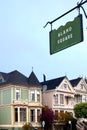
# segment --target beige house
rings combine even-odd
[[[65,112],[66,111],[72,113],[74,116],[74,112],[73,109],[75,104],[81,102],[86,102],[87,100],[87,85],[84,79],[83,78],[79,78],[68,81],[70,80],[65,76],[63,77],[61,77],[54,79],[46,81],[44,77],[44,82],[41,83],[43,87],[43,105],[47,105],[48,106],[56,113],[60,112],[61,111]]]
[[[57,113],[58,112],[63,111],[63,112],[67,111],[73,114],[73,109],[74,99],[75,91],[72,86],[67,77],[65,76],[63,77],[62,77],[46,81],[42,82],[43,88],[43,105],[47,105],[51,108],[52,108],[53,111]]]
[[[83,102],[87,102],[87,84],[85,80],[85,79],[78,77],[80,78],[78,78],[71,80],[70,81],[75,91],[74,100],[74,105],[77,103]]]

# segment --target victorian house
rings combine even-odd
[[[59,112],[66,112],[66,111],[71,113],[74,117],[74,110],[73,112],[74,106],[75,104],[83,102],[87,102],[87,85],[86,81],[82,78],[79,78],[81,77],[71,80],[69,80],[65,75],[64,77],[60,77],[55,79],[48,80],[47,81],[45,77],[43,82],[41,82],[41,83],[43,87],[43,105],[46,105],[50,107],[55,113],[55,114]]]
[[[74,87],[75,92],[74,99],[74,104],[80,103],[83,102],[87,102],[87,84],[85,80],[86,79],[80,78],[82,77],[78,77],[78,78],[70,80],[70,84],[71,82],[73,89]]]
[[[25,124],[23,123],[29,122],[31,123],[33,127],[40,127],[40,121],[39,117],[41,113],[42,109],[42,91],[41,93],[42,88],[41,85],[38,80],[36,76],[33,71],[31,73],[29,77],[28,78],[19,72],[17,71],[12,71],[14,72],[6,73],[0,72],[0,129],[19,129]]]
[[[43,80],[45,81],[41,83],[43,87],[43,105],[46,105],[50,107],[55,113],[62,112],[67,112],[65,111],[72,113],[73,115],[73,107],[74,99],[75,91],[70,82],[66,76],[62,77],[60,77],[55,79],[47,80],[49,81]]]
[[[73,109],[75,104],[82,102],[87,102],[87,81],[80,77],[72,80],[70,80],[65,76],[49,80],[46,80],[45,75],[44,77],[44,81],[40,83],[36,76],[34,72],[32,71],[28,78],[27,77],[16,70],[9,73],[6,73],[0,72],[0,130],[20,130],[23,125],[27,122],[31,123],[33,127],[39,127],[41,126],[40,119],[40,115],[42,111],[42,106],[47,106],[52,109],[55,113],[56,114],[58,114],[58,112],[70,112],[73,116],[74,114],[74,113]]]

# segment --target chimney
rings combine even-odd
[[[44,73],[43,75],[43,81],[45,82],[46,81],[46,77]]]

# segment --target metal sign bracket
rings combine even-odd
[[[58,20],[59,19],[66,15],[72,11],[76,9],[79,9],[79,15],[80,13],[80,7],[82,9],[86,18],[87,18],[87,15],[85,9],[81,6],[87,2],[87,0],[85,0],[83,3],[83,0],[81,0],[80,4],[79,2],[78,2],[76,7],[73,8],[62,15],[55,19],[51,21],[48,21],[44,27],[45,28],[49,23],[51,26],[51,31],[52,29],[52,24]]]

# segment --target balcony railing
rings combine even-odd
[[[28,105],[28,103],[29,103],[27,99],[25,100],[20,99],[22,100],[15,100],[14,98],[13,103],[14,104],[19,104],[23,105],[21,104],[25,105],[23,104]]]

